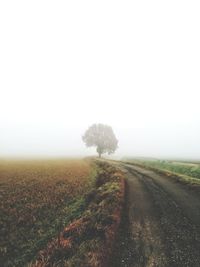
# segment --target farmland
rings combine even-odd
[[[79,266],[86,267],[91,267],[110,266],[110,260],[113,250],[115,240],[121,220],[122,210],[124,202],[125,187],[124,178],[122,172],[104,161],[97,161],[98,170],[94,185],[91,191],[85,195],[85,207],[80,218],[75,220],[70,224],[66,226],[60,234],[58,238],[55,238],[49,242],[45,249],[38,253],[36,261],[29,266],[33,267],[50,266],[75,267]]]
[[[33,161],[1,161],[0,168],[1,207],[0,212],[1,219],[0,224],[1,228],[0,237],[1,266],[7,267],[20,266],[30,266],[34,267],[45,266],[66,266],[75,267],[81,264],[81,266],[101,266],[104,262],[109,260],[111,253],[115,235],[120,222],[122,205],[124,196],[124,186],[122,174],[109,164],[105,162],[90,160],[37,160]]]
[[[157,169],[171,172],[182,175],[192,178],[200,179],[200,163],[198,162],[186,162],[182,161],[162,160],[140,160],[134,159],[132,160],[128,159],[129,162],[133,162],[137,164],[141,164],[147,167],[151,167]]]
[[[22,266],[33,258],[37,251],[45,246],[48,240],[57,235],[64,225],[65,225],[75,218],[80,217],[83,207],[83,196],[92,186],[95,175],[95,167],[91,165],[88,161],[80,160],[50,160],[46,161],[1,161],[0,166],[0,189],[1,201],[0,216],[1,220],[0,244],[1,259],[3,266]]]

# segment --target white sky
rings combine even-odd
[[[1,0],[0,5],[0,156],[46,156],[81,155],[93,153],[95,151],[84,147],[81,136],[90,124],[99,122],[109,124],[113,127],[119,142],[118,156],[132,155],[137,156],[200,158],[200,1],[144,1],[140,0],[136,1],[49,1],[17,1]]]

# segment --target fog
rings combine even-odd
[[[119,147],[115,154],[116,157],[132,156],[200,159],[200,15],[200,6],[199,1],[39,1],[1,1],[0,6],[0,157],[56,157],[93,155],[96,149],[86,148],[81,139],[86,129],[93,123],[104,123],[112,126],[119,143]]]

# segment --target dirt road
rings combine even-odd
[[[127,181],[126,203],[123,220],[118,239],[116,243],[115,251],[110,266],[115,267],[170,267],[200,267],[200,195],[190,190],[185,186],[163,175],[159,175],[152,171],[146,170],[142,168],[128,164],[118,163],[118,166],[126,173]]]

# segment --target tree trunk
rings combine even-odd
[[[101,158],[101,153],[99,151],[99,158]]]

